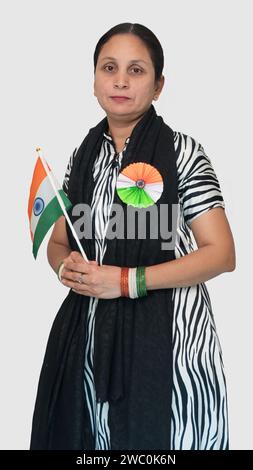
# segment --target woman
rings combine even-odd
[[[89,261],[85,262],[63,216],[57,221],[48,244],[48,260],[61,281],[70,290],[55,319],[49,338],[40,378],[33,420],[31,449],[229,449],[226,384],[221,350],[209,296],[205,281],[235,268],[235,248],[219,183],[211,163],[202,146],[192,137],[173,130],[156,113],[152,101],[158,99],[164,85],[162,48],[156,36],[146,27],[138,24],[124,23],[111,28],[98,42],[94,55],[94,94],[107,116],[92,128],[70,158],[63,186],[74,207],[69,213]],[[130,216],[137,213],[138,222]],[[144,227],[145,236],[138,236]],[[198,245],[195,250],[192,234]]]

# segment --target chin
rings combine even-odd
[[[105,107],[107,112],[118,116],[123,115],[125,115],[131,113],[131,114],[136,112],[131,106],[131,108],[128,106],[124,106],[124,103],[122,106],[117,103],[110,102],[105,106],[104,107],[105,110]]]

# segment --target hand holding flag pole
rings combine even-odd
[[[40,153],[42,148],[36,148],[38,156],[30,189],[28,208],[28,214],[30,225],[31,236],[33,243],[33,253],[35,258],[36,258],[38,250],[43,239],[52,224],[56,222],[61,215],[64,215],[82,255],[86,262],[90,262],[87,257],[68,215],[66,208],[70,208],[72,204],[60,186],[44,158]]]

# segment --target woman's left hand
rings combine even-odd
[[[71,288],[75,292],[82,295],[106,299],[116,298],[121,296],[120,280],[121,278],[121,268],[116,266],[106,265],[99,266],[97,261],[86,262],[79,252],[74,251],[70,253],[71,261],[67,261],[62,272],[62,283],[67,287]]]

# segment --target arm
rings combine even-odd
[[[146,285],[149,290],[162,288],[181,287],[185,287],[206,281],[224,272],[235,270],[235,250],[233,238],[225,212],[221,207],[216,207],[206,212],[193,220],[191,224],[191,228],[198,247],[197,250],[178,259],[168,262],[146,267]]]
[[[62,261],[70,255],[71,249],[68,242],[65,217],[61,216],[57,221],[54,226],[51,236],[48,243],[47,250],[47,255],[49,263],[54,271],[57,272],[58,267],[61,261]]]
[[[204,213],[191,221],[191,226],[198,248],[197,250],[178,259],[163,263],[146,267],[146,285],[148,290],[164,288],[179,287],[187,287],[210,279],[226,271],[233,271],[235,268],[235,249],[232,234],[224,210],[220,207],[216,207]],[[120,283],[121,277],[121,267],[107,265],[97,266],[91,266],[84,261],[79,253],[72,253],[72,260],[66,261],[66,267],[63,271],[64,273],[63,284],[80,294],[102,298],[115,298],[121,295]],[[84,273],[84,284],[77,284],[80,273]]]

